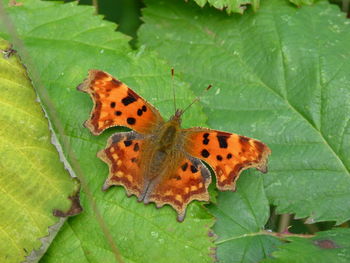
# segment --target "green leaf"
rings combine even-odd
[[[260,0],[194,0],[200,7],[204,7],[207,3],[215,8],[220,10],[224,10],[225,9],[228,14],[235,13],[243,14],[246,9],[250,6],[251,6],[254,12],[258,11],[260,4]],[[292,3],[299,7],[303,5],[310,5],[321,0],[290,0],[288,1]]]
[[[58,153],[50,141],[50,134],[47,120],[40,106],[36,101],[36,95],[27,76],[25,68],[21,65],[17,56],[5,52],[11,50],[9,43],[0,38],[0,49],[3,53],[0,57],[0,121],[1,125],[0,134],[0,211],[0,227],[1,231],[0,238],[0,262],[23,262],[32,251],[40,248],[42,244],[42,238],[49,234],[49,227],[59,222],[58,218],[53,216],[53,209],[68,210],[71,204],[68,198],[75,190],[76,186],[60,161]],[[45,243],[41,249],[48,248]]]
[[[187,82],[191,83],[194,91],[198,93],[211,83],[214,87],[212,93],[206,95],[201,101],[209,118],[208,123],[210,127],[240,134],[259,139],[268,144],[272,150],[268,174],[264,175],[265,191],[270,202],[276,205],[278,213],[295,213],[297,218],[309,217],[309,222],[335,220],[338,224],[350,219],[350,74],[350,50],[347,46],[350,42],[350,23],[336,6],[323,2],[310,7],[297,8],[284,1],[275,0],[264,1],[258,14],[250,12],[243,16],[234,15],[230,17],[209,8],[202,9],[188,6],[180,1],[166,1],[159,3],[153,0],[149,0],[143,12],[145,24],[141,28],[139,42],[156,51],[176,69]]]
[[[299,7],[303,5],[311,5],[315,3],[316,1],[320,1],[318,0],[288,0],[292,3]]]
[[[236,193],[226,192],[220,194],[216,205],[212,205],[210,211],[216,216],[217,220],[213,228],[218,237],[215,243],[218,245],[217,251],[219,262],[258,262],[269,255],[273,251],[277,245],[282,243],[277,238],[267,235],[263,230],[265,224],[269,216],[269,208],[268,201],[264,192],[262,177],[254,176],[250,174],[250,176],[244,176],[238,181]]]
[[[263,261],[261,262],[278,263],[278,262],[285,263],[291,262],[304,263],[333,262],[350,262],[350,248],[349,241],[350,229],[338,228],[328,231],[318,232],[316,236],[311,238],[289,237],[285,240],[290,241],[278,248],[280,249],[272,253],[272,258]]]
[[[251,5],[254,11],[255,11],[259,8],[260,0],[194,0],[199,6],[204,7],[206,3],[216,8],[221,10],[226,9],[227,14],[234,13],[238,13],[243,14],[243,13],[247,7],[245,6],[250,5]]]
[[[53,127],[61,144],[66,138],[73,149],[102,218],[96,220],[96,213],[83,190],[81,197],[84,213],[74,218],[69,219],[46,255],[42,262],[115,262],[115,255],[100,227],[102,221],[106,224],[113,241],[118,248],[121,256],[125,262],[211,262],[210,250],[214,246],[208,233],[214,220],[198,202],[193,202],[189,207],[185,221],[181,223],[176,222],[176,212],[168,206],[158,209],[152,204],[147,206],[137,202],[135,197],[128,198],[123,187],[113,187],[106,192],[102,192],[101,188],[108,174],[108,166],[96,157],[97,152],[105,147],[108,136],[121,129],[111,129],[96,137],[81,125],[89,116],[92,106],[92,102],[88,95],[77,91],[76,87],[87,75],[88,69],[95,68],[109,72],[127,84],[157,107],[166,119],[174,113],[172,95],[170,67],[155,55],[142,49],[136,52],[132,51],[127,44],[129,39],[114,31],[115,25],[92,15],[94,11],[92,7],[78,6],[74,3],[62,4],[30,0],[26,0],[22,6],[10,7],[7,10],[25,46],[17,46],[19,54],[29,53],[26,60],[28,71],[34,76],[39,76],[49,95],[51,102],[42,101],[46,109],[51,103],[55,109],[48,109],[50,119],[57,118],[64,129],[63,134],[57,134],[58,126]],[[187,105],[194,99],[194,94],[188,89],[188,85],[177,78],[174,84],[177,90],[178,105],[182,107]],[[198,104],[185,116],[184,126],[198,125],[204,122],[205,118]],[[66,148],[62,149],[70,162]],[[38,87],[39,80],[33,80]],[[8,38],[9,34],[2,34]]]

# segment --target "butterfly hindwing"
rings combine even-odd
[[[102,133],[106,129],[113,126],[126,126],[140,133],[145,134],[150,133],[157,125],[161,124],[163,120],[158,111],[149,103],[142,98],[126,85],[109,74],[99,70],[90,70],[87,79],[77,87],[78,90],[89,93],[94,103],[94,106],[90,115],[90,119],[85,122],[85,126],[95,135]]]
[[[208,187],[211,182],[211,178],[209,170],[205,166],[199,159],[191,157],[187,158],[183,156],[178,163],[177,168],[172,171],[165,177],[156,182],[154,186],[144,199],[144,203],[154,202],[158,208],[166,204],[170,205],[179,213],[177,218],[180,222],[184,220],[187,205],[193,200],[204,201],[208,201],[209,199]]]
[[[235,190],[235,184],[241,172],[248,168],[254,167],[264,173],[267,172],[267,158],[271,151],[265,144],[257,140],[231,133],[224,132],[203,128],[192,128],[183,130],[186,138],[185,149],[191,155],[207,162],[213,169],[217,178],[217,188],[220,190]]]
[[[133,131],[129,132],[123,132],[112,135],[108,140],[107,147],[98,153],[98,157],[108,164],[109,168],[109,175],[103,187],[103,191],[113,185],[123,185],[129,196],[132,195],[139,197],[144,187],[144,179],[142,175],[142,170],[140,166],[140,154],[144,141],[141,135]]]

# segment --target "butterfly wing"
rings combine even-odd
[[[169,172],[167,176],[151,183],[149,190],[145,195],[143,199],[144,203],[154,202],[158,208],[166,204],[170,205],[177,211],[178,215],[177,219],[181,222],[184,220],[187,205],[193,200],[204,201],[208,201],[209,199],[208,187],[211,182],[210,172],[200,160],[196,158],[183,156],[182,158],[179,158],[178,166],[174,170]]]
[[[122,185],[126,189],[128,196],[133,195],[140,196],[144,188],[144,180],[140,163],[140,153],[144,143],[142,136],[133,131],[129,132],[123,132],[112,135],[108,140],[107,147],[98,153],[99,158],[108,164],[109,168],[109,175],[104,184],[103,190],[107,190],[111,185]]]
[[[139,200],[145,203],[154,202],[159,207],[169,203],[177,212],[179,221],[183,221],[185,216],[186,207],[192,200],[209,201],[209,195],[207,189],[211,181],[210,172],[199,159],[192,157],[186,157],[182,154],[174,156],[175,161],[165,169],[163,175],[161,172],[153,178],[146,178],[144,168],[146,164],[144,163],[145,159],[143,155],[145,149],[149,143],[148,139],[133,131],[129,132],[116,133],[109,138],[106,148],[98,153],[98,157],[109,165],[109,175],[103,187],[103,191],[114,185],[119,185],[124,186],[129,196],[133,195],[137,196]],[[172,170],[170,167],[176,167]]]
[[[149,133],[159,125],[163,120],[158,111],[149,103],[142,98],[126,85],[105,72],[97,70],[90,70],[87,79],[77,87],[78,90],[89,93],[94,103],[94,106],[90,115],[90,119],[85,122],[85,126],[95,135],[98,135],[108,128],[114,126],[126,126],[142,134],[146,134]]]
[[[185,145],[185,149],[190,155],[201,159],[208,163],[214,171],[217,179],[217,188],[220,190],[235,190],[235,184],[241,172],[246,169],[254,167],[264,173],[267,173],[267,160],[268,156],[271,152],[269,148],[264,144],[257,140],[231,133],[224,132],[203,128],[192,128],[183,130],[186,140]]]

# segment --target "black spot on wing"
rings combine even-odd
[[[130,118],[127,118],[127,123],[130,125],[134,125],[136,123],[136,119],[132,117],[128,117]]]
[[[181,168],[184,172],[186,171],[188,167],[188,163],[186,163],[182,165]]]
[[[115,115],[118,116],[119,116],[123,113],[120,111],[115,111]]]
[[[228,147],[227,140],[230,137],[226,135],[222,135],[218,134],[217,137],[219,143],[219,147],[222,148],[226,148]]]
[[[122,99],[122,103],[126,106],[136,101],[138,99],[134,97],[132,93],[128,92],[128,95],[124,98]]]
[[[208,145],[209,141],[209,139],[204,139],[203,142],[204,145]]]
[[[216,158],[218,161],[222,161],[222,159],[223,159],[221,155],[217,155]]]
[[[198,172],[198,169],[194,166],[192,164],[190,168],[192,173],[194,173]]]
[[[142,109],[138,109],[137,111],[137,115],[140,116],[142,116],[143,112]]]
[[[232,154],[230,153],[228,154],[227,154],[226,158],[229,159],[233,158],[232,157]]]
[[[178,175],[174,175],[176,176],[172,177],[179,181],[180,179],[181,181],[181,177]]]
[[[201,155],[205,158],[209,157],[210,153],[205,149],[204,148],[201,152]]]
[[[209,135],[209,133],[204,133],[203,136],[203,143],[204,145],[208,145],[208,144],[210,140],[208,139]]]
[[[131,145],[132,143],[132,141],[130,140],[126,140],[128,141],[124,141],[124,145],[127,147]]]
[[[133,149],[135,152],[139,151],[139,144],[137,143],[136,142]]]
[[[111,102],[110,105],[111,108],[113,108],[117,105],[116,104],[115,102]]]

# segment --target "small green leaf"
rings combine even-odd
[[[255,12],[257,10],[259,6],[260,0],[194,0],[198,5],[202,7],[207,3],[217,9],[221,10],[225,9],[228,14],[233,13],[238,13],[243,14],[249,4],[250,4]]]
[[[298,8],[285,1],[276,0],[264,1],[258,13],[250,12],[243,16],[227,16],[210,8],[200,9],[178,1],[165,1],[160,4],[156,1],[148,0],[147,5],[143,12],[145,24],[141,27],[139,42],[156,51],[179,71],[186,81],[192,84],[193,89],[198,93],[211,83],[214,88],[201,101],[208,116],[208,124],[212,128],[234,132],[262,140],[272,149],[268,173],[263,176],[266,194],[271,203],[277,205],[277,213],[295,213],[297,218],[309,217],[310,222],[333,220],[338,224],[350,219],[350,74],[350,50],[347,46],[350,42],[350,22],[337,6],[322,2],[309,7]]]
[[[0,262],[23,262],[26,256],[30,255],[33,250],[39,249],[42,244],[41,239],[49,234],[49,227],[59,222],[58,218],[53,216],[53,209],[59,209],[65,211],[69,209],[71,203],[68,198],[74,192],[76,187],[60,160],[55,147],[51,144],[48,123],[40,106],[36,101],[36,95],[24,67],[20,63],[18,57],[10,52],[10,45],[0,38],[0,48],[1,52],[0,61],[0,121],[1,125],[0,134],[0,227],[1,231],[0,238]]]
[[[248,7],[251,6],[254,12],[258,11],[258,9],[260,5],[260,0],[194,0],[200,7],[204,7],[207,3],[217,9],[222,10],[226,10],[227,14],[236,13],[243,14]],[[290,0],[288,1],[292,3],[299,7],[303,5],[311,5],[320,0]]]
[[[318,0],[288,0],[292,3],[299,7],[303,5],[311,5],[315,3],[316,1],[320,1]]]
[[[269,204],[264,192],[262,177],[254,176],[250,174],[239,179],[236,193],[226,192],[219,195],[216,206],[212,204],[210,211],[216,216],[217,220],[213,228],[218,237],[216,241],[218,248],[217,256],[220,262],[258,262],[269,255],[275,249],[277,245],[281,243],[278,239],[272,236],[266,235],[263,231],[264,226],[269,216]]]
[[[349,241],[350,229],[338,228],[328,231],[318,232],[315,237],[309,238],[291,237],[285,238],[289,242],[279,246],[279,250],[272,253],[272,258],[262,261],[268,263],[277,263],[279,262],[284,263],[293,262],[303,263],[334,262],[345,263],[350,261],[350,248]]]

